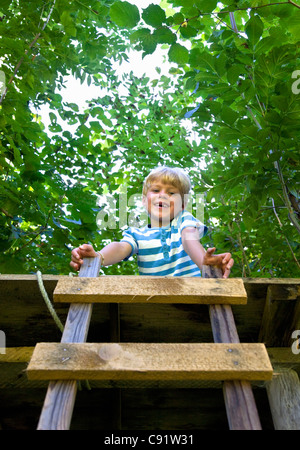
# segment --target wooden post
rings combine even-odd
[[[115,303],[109,304],[110,326],[110,338],[111,342],[120,343],[120,308],[119,304]],[[121,430],[122,426],[122,416],[121,411],[122,413],[121,399],[122,401],[121,389],[116,387],[117,388],[112,389],[112,401],[115,406],[114,408],[113,421],[112,428],[116,430]]]
[[[255,402],[250,382],[246,381],[225,381],[223,384],[223,392],[229,426],[230,430],[260,430],[261,426],[259,417]],[[209,311],[214,340],[217,343],[236,343],[240,342],[233,315],[232,310],[230,305],[209,305]],[[202,267],[202,276],[210,278],[218,278],[222,277],[222,270],[209,266]]]
[[[267,392],[272,416],[275,430],[300,430],[300,384],[298,374],[294,370],[291,369],[287,370],[279,370],[277,374],[273,377],[272,381],[266,383],[266,388]]]
[[[77,380],[69,380],[67,381],[50,381],[37,429],[40,430],[64,430],[69,429],[73,411],[77,390]],[[92,304],[78,304],[75,303],[70,305],[69,311],[61,341],[63,343],[78,343],[85,342],[89,327],[92,310]],[[97,277],[100,269],[100,258],[85,258],[79,273],[79,277]]]

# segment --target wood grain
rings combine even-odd
[[[266,383],[268,397],[275,430],[300,430],[300,382],[297,373],[291,369],[286,370],[279,370],[271,381]]]
[[[233,380],[270,380],[272,376],[272,369],[265,346],[261,344],[216,344],[212,343],[198,344],[160,344],[126,343],[117,344],[107,343],[66,344],[58,343],[39,343],[36,347],[27,371],[28,378],[34,380],[77,379],[104,380],[102,379],[119,380]]]
[[[233,379],[223,383],[223,392],[227,415],[230,430],[261,430],[261,424],[250,382],[242,379],[238,380]],[[219,343],[239,343],[240,341],[233,314],[232,309],[230,305],[209,305],[209,312],[213,334],[214,342]],[[222,273],[220,269],[212,267],[205,266],[203,272],[205,276],[216,278],[222,277]]]
[[[247,300],[247,296],[242,279],[211,279],[192,277],[159,277],[137,276],[106,276],[97,278],[75,278],[66,277],[60,279],[54,292],[53,297],[55,302],[106,303],[138,303],[142,302],[149,303],[181,303],[214,304],[246,304]]]
[[[45,399],[38,425],[38,430],[62,430],[69,429],[71,421],[77,390],[77,382],[73,380],[64,381],[58,380],[50,382]],[[92,304],[71,304],[61,340],[62,343],[71,342],[85,342],[89,327],[92,310]],[[88,277],[98,276],[100,268],[100,258],[85,259],[80,271],[79,276]]]

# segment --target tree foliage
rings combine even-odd
[[[300,6],[291,1],[275,3],[253,0],[226,1],[221,4],[213,0],[171,0],[138,8],[129,1],[99,0],[14,1],[3,0],[0,7],[0,72],[5,83],[1,88],[0,115],[0,273],[26,273],[40,270],[46,273],[69,273],[70,249],[81,243],[92,242],[99,250],[105,242],[120,238],[124,221],[118,213],[121,209],[128,217],[135,214],[135,205],[128,200],[140,193],[143,178],[155,165],[167,163],[188,169],[194,185],[194,194],[205,197],[204,219],[210,230],[203,244],[216,246],[219,252],[231,251],[235,260],[233,276],[284,277],[299,277],[300,190],[299,183],[300,91],[299,32]],[[165,49],[170,67],[169,76],[162,75],[158,66],[156,79],[139,78],[132,73],[117,75],[115,63],[127,61],[130,48],[141,52],[144,59],[161,48]],[[80,82],[95,86],[95,97],[87,102],[84,110],[64,100],[63,90],[69,73]],[[105,269],[105,273],[136,273],[134,261]],[[114,212],[118,216],[111,226],[99,226],[96,217],[110,220]],[[40,110],[49,108],[49,128],[44,125]],[[124,210],[124,192],[127,196],[127,209]]]

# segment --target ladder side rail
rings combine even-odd
[[[261,425],[251,385],[249,381],[241,381],[236,380],[232,381],[224,381],[223,386],[223,392],[226,410],[230,430],[261,430]],[[231,306],[229,305],[209,305],[209,311],[210,319],[215,343],[240,343]],[[204,266],[202,272],[204,277],[214,278],[218,278],[222,277],[222,270],[209,266]]]
[[[73,380],[59,381],[50,381],[37,428],[39,430],[65,430],[69,429],[73,412],[77,391],[77,381]],[[82,343],[86,342],[92,311],[92,304],[85,304],[75,303],[70,305],[69,311],[61,340],[62,343]],[[79,277],[97,277],[101,266],[99,256],[94,258],[85,258],[79,273]]]

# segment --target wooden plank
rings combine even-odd
[[[203,305],[158,304],[134,303],[130,304],[119,304],[120,308],[122,327],[122,341],[127,342],[174,342],[173,336],[176,342],[211,342],[211,329],[208,322],[207,307]],[[8,346],[33,346],[38,342],[60,342],[61,334],[54,322],[39,291],[36,276],[28,275],[24,281],[16,276],[8,276],[0,282],[1,300],[1,328],[9,339]],[[284,280],[270,279],[243,279],[247,295],[247,305],[234,305],[233,310],[238,329],[241,342],[257,342],[257,338],[261,324],[268,285],[285,286]],[[109,304],[99,304],[93,307],[93,314],[89,332],[89,341],[94,342],[111,341],[108,333],[109,325]],[[43,275],[44,285],[51,300],[53,299],[53,292],[61,276]],[[55,309],[62,322],[65,323],[69,307],[69,303],[55,303]],[[278,317],[278,322],[285,321],[284,317]],[[295,325],[295,329],[300,329],[300,325]],[[282,342],[278,342],[278,346],[283,346]],[[297,286],[298,279],[294,279]]]
[[[64,344],[60,343],[39,343],[36,347],[27,371],[28,378],[33,380],[42,379],[54,380],[59,379],[85,379],[96,380],[100,379],[161,380],[171,379],[175,380],[186,379],[227,380],[237,379],[252,380],[269,380],[272,376],[272,368],[264,344],[258,344],[179,344],[107,343]]]
[[[261,430],[262,428],[256,404],[250,382],[246,380],[235,380],[233,381],[225,381],[223,385],[223,392],[229,426],[230,430]]]
[[[278,371],[272,380],[266,385],[269,402],[275,430],[300,430],[300,384],[298,375],[293,369]]]
[[[244,283],[256,285],[268,286],[269,285],[300,285],[300,278],[243,278]],[[17,283],[27,281],[35,283],[36,281],[36,275],[32,274],[0,274],[0,283],[10,282]],[[61,279],[66,277],[66,275],[61,275],[43,274],[43,281],[52,281],[56,283]]]
[[[290,347],[275,347],[271,348],[266,348],[269,358],[271,362],[272,366],[280,366],[283,370],[287,370],[289,367],[293,366],[293,370],[300,374],[300,360],[299,355],[293,353]],[[24,347],[6,347],[6,353],[0,355],[0,365],[3,364],[3,366],[9,363],[15,364],[22,363],[26,363],[26,368],[34,352],[35,346],[28,347],[24,346]]]
[[[48,387],[42,411],[37,428],[39,430],[68,430],[70,426],[72,416],[77,392],[77,382],[73,380],[59,380],[55,381],[51,381]]]
[[[261,429],[260,421],[251,385],[248,381],[235,380],[231,381],[225,381],[223,385],[223,391],[228,420],[230,429],[235,430],[257,430]],[[211,305],[209,310],[214,339],[215,342],[231,343],[239,343],[239,338],[230,304],[229,305]]]
[[[247,296],[242,279],[209,279],[194,277],[159,277],[137,276],[106,276],[97,278],[73,278],[67,277],[60,279],[54,292],[53,297],[55,302],[106,303],[137,303],[141,302],[150,303],[175,303],[220,304],[246,304],[247,300]]]
[[[225,381],[223,385],[223,392],[227,415],[229,426],[231,430],[261,430],[261,425],[251,385],[249,381],[239,380],[233,380],[229,381]],[[229,305],[210,305],[209,311],[214,340],[216,343],[240,343],[231,306]],[[204,276],[208,276],[216,278],[223,276],[221,270],[217,268],[204,266]]]
[[[26,346],[22,347],[7,347],[6,350],[5,354],[0,354],[0,364],[5,363],[9,363],[11,362],[16,363],[29,362],[29,361],[32,356],[34,349],[34,347],[29,347]]]
[[[73,411],[77,390],[77,382],[73,380],[69,381],[56,380],[49,383],[49,385],[38,425],[38,430],[62,430],[69,429]],[[89,327],[92,310],[92,304],[71,304],[61,341],[62,343],[71,342],[85,342]],[[84,259],[84,263],[81,268],[79,273],[79,277],[91,277],[98,276],[100,268],[100,258],[92,258],[88,259]]]
[[[35,347],[20,347],[16,348],[7,348],[6,355],[0,355],[0,389],[8,389],[13,390],[20,387],[24,389],[31,390],[47,386],[47,381],[36,381],[28,380],[26,370]],[[199,388],[203,389],[212,388],[222,388],[222,381],[198,380],[182,380],[176,381],[172,380],[160,381],[139,381],[121,380],[117,381],[113,380],[98,380],[90,382],[91,388],[135,388],[157,388],[155,389],[168,388],[178,389],[187,388]],[[277,377],[278,367],[282,370],[292,367],[295,372],[300,376],[300,360],[299,355],[293,354],[290,347],[284,348],[267,348],[268,355],[274,370],[273,374],[273,378]],[[265,383],[258,380],[251,382],[251,386],[264,390]]]
[[[214,342],[219,343],[238,343],[240,342],[233,315],[232,310],[230,305],[210,305],[209,309],[209,313],[212,327]]]
[[[47,386],[47,381],[34,381],[28,380],[26,373],[27,368],[35,347],[19,347],[15,348],[6,348],[6,355],[0,355],[0,389],[8,389],[13,390],[20,387],[31,390]],[[189,388],[199,388],[203,389],[212,388],[222,388],[222,381],[198,380],[185,380],[175,381],[171,380],[161,381],[130,381],[98,380],[96,381],[91,381],[90,385],[92,389],[97,388],[142,388],[170,388],[176,389]],[[267,349],[268,354],[271,363],[274,369],[273,378],[277,373],[277,367],[280,366],[280,369],[286,369],[292,367],[300,377],[300,360],[299,355],[293,354],[290,348],[275,348]],[[265,385],[260,380],[251,382],[251,385],[262,389]]]

